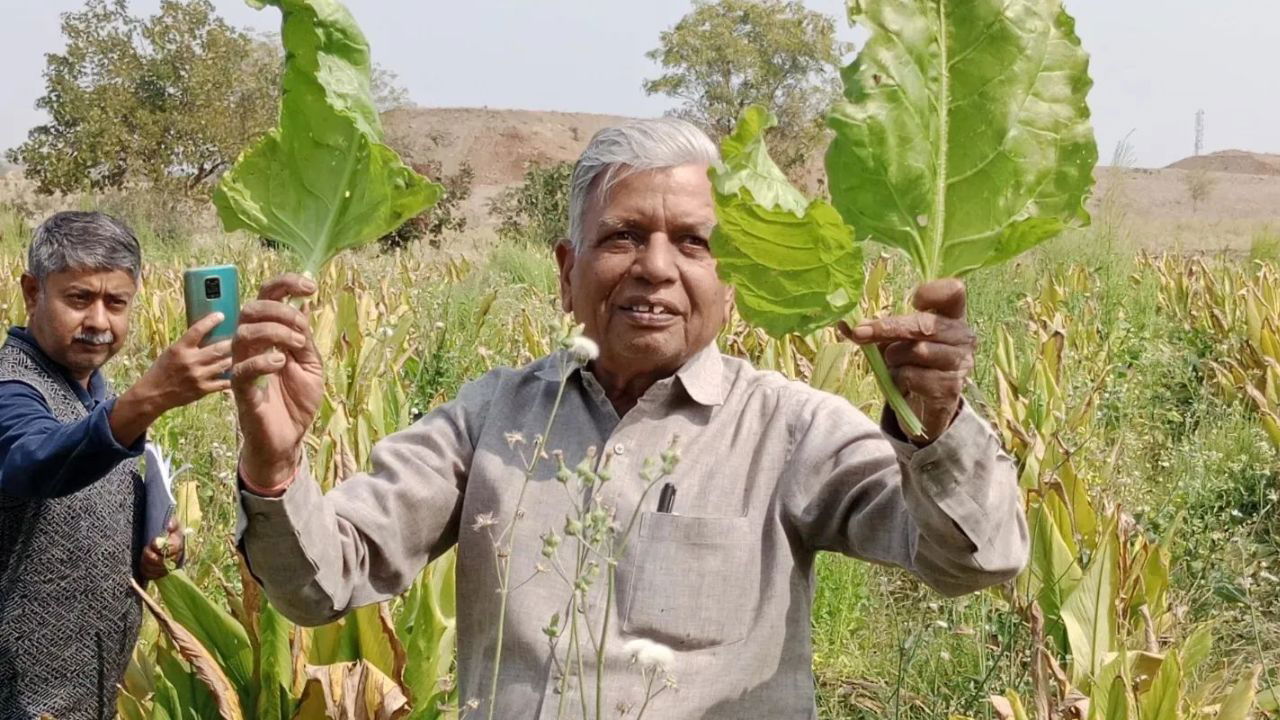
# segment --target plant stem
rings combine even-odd
[[[637,714],[637,720],[643,717],[647,709],[649,704],[656,694],[652,692],[653,683],[656,678],[658,673],[656,669],[648,676],[646,686],[645,698]]]
[[[515,528],[520,518],[524,497],[531,479],[545,449],[548,437],[562,401],[569,374],[567,370],[562,369],[561,380],[551,412],[544,431],[534,446],[532,457],[527,468],[508,529],[510,533],[508,548],[514,547]],[[501,596],[493,668],[487,713],[486,717],[490,720],[494,718],[505,627],[505,621],[509,596],[509,580],[512,556],[509,549],[504,565],[500,585]],[[502,552],[498,547],[494,552]]]
[[[899,422],[907,432],[909,436],[920,437],[925,435],[925,429],[922,423],[908,404],[905,398],[894,383],[882,354],[876,345],[869,344],[860,346],[870,365],[872,371],[888,403],[896,415]]]
[[[610,564],[608,569],[607,592],[599,645],[597,649],[596,668],[596,719],[600,720],[604,717],[603,712],[604,693],[603,688],[604,684],[603,680],[605,664],[605,647],[614,593],[615,573],[614,565]]]

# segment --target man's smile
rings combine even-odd
[[[661,300],[634,298],[618,305],[617,309],[620,315],[626,319],[632,325],[644,328],[666,328],[678,322],[681,316],[679,311],[671,305]]]

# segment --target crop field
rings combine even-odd
[[[1280,275],[1272,243],[1259,242],[1251,256],[1157,255],[1128,249],[1104,217],[1090,230],[1073,232],[1014,262],[969,277],[970,315],[980,337],[977,369],[966,397],[997,425],[1017,461],[1034,535],[1031,566],[1009,587],[950,601],[901,573],[826,555],[819,564],[813,618],[814,670],[823,718],[1013,717],[1092,703],[1097,718],[1132,706],[1145,718],[1240,718],[1275,711],[1280,662]],[[230,697],[243,717],[284,717],[307,683],[307,667],[363,662],[410,691],[414,718],[456,717],[469,698],[453,697],[449,681],[454,643],[451,556],[436,561],[405,596],[315,631],[294,628],[259,597],[234,553],[236,429],[231,398],[217,395],[164,417],[150,435],[190,468],[178,478],[180,513],[190,529],[186,572],[160,585],[120,701],[122,717],[228,718]],[[504,243],[464,251],[356,252],[333,261],[320,277],[322,293],[310,316],[327,363],[328,391],[310,442],[311,465],[327,487],[365,466],[373,442],[454,396],[459,385],[493,367],[527,363],[552,349],[560,323],[554,266],[547,248]],[[205,261],[236,262],[247,294],[286,262],[245,235],[159,236],[142,226],[146,273],[127,348],[107,368],[118,388],[129,384],[184,327],[180,271]],[[874,415],[883,401],[863,356],[829,330],[775,340],[735,319],[720,338],[722,350],[840,395]],[[7,205],[0,209],[0,324],[23,323],[18,281],[32,216]],[[864,312],[887,313],[910,284],[910,272],[901,258],[868,250]],[[203,660],[194,662],[182,643],[200,646]],[[384,701],[400,690],[381,687]]]
[[[303,303],[324,368],[323,388],[305,337],[249,311],[235,350],[240,359],[239,407],[227,391],[165,413],[146,434],[170,456],[187,561],[137,592],[147,612],[115,705],[124,720],[506,720],[537,704],[544,715],[589,720],[808,713],[807,650],[795,635],[799,581],[767,598],[755,619],[786,616],[786,643],[693,642],[673,606],[655,611],[657,630],[625,624],[649,592],[618,569],[634,559],[667,600],[731,621],[706,587],[733,565],[709,537],[656,530],[678,560],[628,545],[654,491],[688,456],[676,438],[635,467],[585,444],[559,416],[572,368],[591,362],[615,408],[673,364],[636,351],[638,375],[618,372],[619,332],[563,313],[554,242],[581,317],[611,282],[609,313],[695,349],[716,332],[698,316],[721,301],[734,305],[716,340],[722,352],[846,400],[876,420],[886,408],[913,440],[937,439],[957,416],[957,393],[991,423],[1016,467],[1018,493],[1001,469],[966,485],[976,470],[917,456],[900,489],[911,521],[887,523],[906,560],[944,589],[961,573],[990,579],[1020,545],[999,509],[1021,500],[1030,533],[1029,563],[1013,580],[961,598],[944,598],[907,573],[824,553],[816,562],[809,638],[818,714],[831,720],[1243,720],[1280,716],[1280,236],[1275,232],[1280,156],[1232,150],[1202,155],[1205,111],[1196,112],[1195,155],[1161,169],[1138,168],[1128,133],[1100,168],[1090,51],[1062,0],[845,3],[859,47],[837,36],[836,20],[798,2],[700,1],[644,55],[663,69],[642,90],[680,102],[663,121],[466,108],[415,109],[393,72],[378,65],[353,12],[336,0],[249,0],[281,10],[279,35],[235,30],[208,0],[166,0],[154,17],[133,18],[126,2],[91,1],[61,17],[65,51],[46,54],[45,124],[32,127],[0,171],[0,324],[25,325],[21,278],[34,225],[56,210],[99,209],[128,222],[142,242],[144,271],[127,344],[104,370],[118,390],[148,375],[135,397],[150,398],[151,364],[186,331],[183,270],[230,263],[239,273],[242,303],[286,270],[314,280],[319,290]],[[448,525],[461,539],[390,600],[357,608],[323,627],[296,626],[266,596],[240,553],[237,463],[282,489],[300,442],[310,473],[327,492],[375,464],[396,476],[357,508],[366,518],[407,500],[422,475],[452,465],[472,507],[489,447],[457,447],[457,462],[383,463],[373,446],[458,396],[464,384],[496,368],[521,366],[566,349],[548,417],[504,433],[516,486]],[[269,571],[284,526],[254,500],[249,550],[280,602],[300,602],[317,587],[345,606],[323,554],[305,541]],[[398,505],[394,531],[364,533],[340,559],[363,583],[351,602],[382,599],[433,523]],[[454,439],[415,441],[425,453],[466,445],[476,412],[492,425],[496,410],[434,416]],[[659,262],[672,262],[693,308],[682,318],[645,275]],[[16,678],[18,703],[56,693],[26,689],[19,653],[1,651],[0,678]],[[853,440],[840,445],[830,488],[865,465]],[[799,550],[772,565],[779,586],[810,557]],[[516,592],[542,573],[568,597],[546,606],[541,584]],[[661,587],[691,557],[690,589]],[[784,522],[785,543],[811,541],[800,523]],[[541,705],[528,692],[533,672],[547,673]],[[624,670],[643,694],[609,687]],[[841,497],[838,509],[861,504],[865,485]],[[857,519],[893,504],[882,491]],[[282,575],[317,567],[313,584]],[[733,518],[686,517],[708,529]],[[656,513],[673,512],[668,482]],[[768,431],[805,432],[775,419]],[[465,592],[455,598],[457,555]]]

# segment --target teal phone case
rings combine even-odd
[[[240,306],[239,297],[238,272],[233,264],[187,269],[184,273],[184,297],[188,327],[213,312],[221,312],[225,318],[202,341],[201,346],[232,338],[237,326]]]

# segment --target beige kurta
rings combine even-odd
[[[816,718],[811,666],[810,619],[816,553],[821,549],[907,569],[944,594],[962,594],[1013,578],[1027,560],[1028,538],[1013,463],[989,425],[966,407],[942,436],[923,450],[894,439],[845,400],[721,354],[713,345],[698,354],[675,375],[652,386],[633,409],[620,419],[590,371],[572,371],[547,448],[562,450],[572,466],[592,446],[608,455],[613,478],[604,488],[621,517],[629,517],[641,495],[640,465],[679,435],[681,459],[671,479],[678,490],[672,513],[656,513],[657,492],[646,497],[636,532],[617,571],[618,600],[608,636],[606,717],[644,697],[639,673],[622,651],[627,640],[641,636],[673,647],[678,688],[656,698],[647,718]],[[370,473],[350,478],[325,496],[304,471],[279,500],[242,492],[244,549],[271,600],[299,623],[318,624],[402,592],[430,559],[457,545],[459,690],[462,701],[487,699],[500,596],[489,528],[473,529],[477,515],[511,518],[523,475],[523,460],[505,437],[515,430],[531,441],[545,426],[567,357],[561,352],[520,369],[498,369],[461,388],[457,398],[376,445]],[[544,628],[570,597],[561,577],[543,572],[511,593],[496,717],[550,718],[559,706]],[[564,526],[569,500],[546,461],[528,489],[512,552],[512,583],[528,578],[543,559],[541,534]]]

